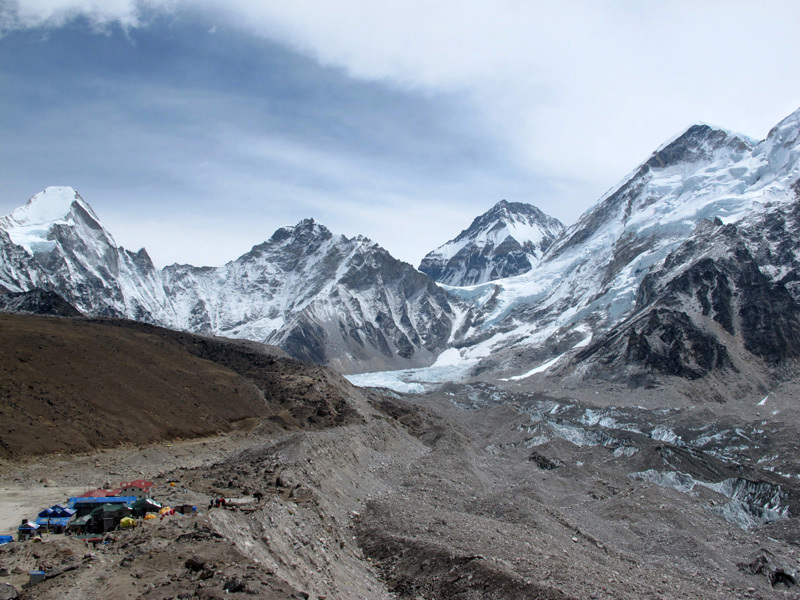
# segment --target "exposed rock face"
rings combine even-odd
[[[38,289],[34,289],[27,292],[20,292],[16,293],[0,291],[0,310],[9,312],[74,317],[81,316],[81,313],[57,294],[53,292]]]
[[[447,296],[431,279],[392,257],[382,248],[361,236],[350,239],[333,233],[308,218],[296,226],[279,229],[272,237],[235,261],[216,269],[171,265],[164,270],[164,285],[181,320],[196,330],[233,337],[259,340],[280,346],[293,356],[318,363],[329,363],[346,371],[353,371],[428,364],[445,346],[452,324],[452,312]]]
[[[561,222],[529,204],[508,202],[504,199],[491,209],[475,219],[469,228],[463,231],[454,239],[426,255],[419,266],[419,270],[429,275],[438,282],[453,286],[468,286],[522,274],[528,271],[539,261],[546,250],[565,229]]]
[[[135,254],[116,246],[112,236],[100,223],[93,210],[71,187],[50,187],[30,199],[26,205],[0,219],[0,256],[3,260],[0,283],[11,291],[26,291],[37,288],[55,292],[83,313],[101,316],[123,317],[175,327],[179,326],[160,281],[160,275],[144,249]]]
[[[717,369],[744,370],[744,363],[761,363],[774,368],[800,357],[800,303],[796,287],[789,286],[797,277],[797,257],[793,232],[798,231],[797,203],[787,206],[774,207],[759,218],[740,226],[706,222],[679,248],[668,256],[661,267],[650,272],[639,286],[635,314],[576,355],[573,362],[590,361],[592,374],[610,376],[645,371],[694,379]],[[768,273],[782,274],[780,278],[769,277]],[[772,252],[776,241],[780,251]]]
[[[496,283],[492,289],[470,291],[474,308],[460,344],[470,347],[463,356],[492,354],[477,367],[522,372],[563,354],[553,372],[626,379],[633,384],[649,382],[651,375],[674,375],[692,379],[723,370],[734,372],[748,362],[774,375],[781,366],[800,357],[800,327],[798,322],[800,235],[797,170],[800,159],[800,110],[780,123],[762,143],[706,125],[695,125],[656,152],[547,249],[540,263],[524,276]]]

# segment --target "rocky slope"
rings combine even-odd
[[[488,211],[475,219],[468,229],[464,230],[455,238],[426,255],[419,266],[420,271],[429,275],[437,281],[450,286],[469,286],[508,277],[512,277],[529,271],[539,261],[546,250],[566,229],[560,221],[545,214],[534,206],[522,203],[512,203],[502,200]]]
[[[767,390],[769,382],[764,373],[785,368],[800,358],[800,297],[791,291],[799,272],[791,260],[773,265],[763,234],[777,231],[767,223],[782,220],[780,235],[788,238],[782,248],[797,258],[797,221],[799,202],[788,210],[774,208],[752,223],[723,225],[720,221],[701,224],[690,238],[667,257],[663,264],[645,277],[639,287],[635,310],[630,317],[576,355],[573,362],[596,376],[641,378],[647,374],[673,375],[687,379],[696,379],[721,370],[720,375],[745,374],[752,384],[759,383],[762,390]],[[769,272],[781,274],[778,278],[769,277]]]
[[[0,311],[6,312],[73,317],[82,316],[82,313],[54,292],[44,290],[40,288],[35,288],[25,292],[10,292],[0,289]]]
[[[360,421],[356,402],[364,402],[361,392],[330,370],[287,358],[280,350],[259,344],[190,335],[130,321],[70,319],[8,314],[0,316],[0,456],[5,457],[109,447],[124,443],[141,444],[159,440],[202,436],[230,429],[240,424],[263,422],[262,428],[277,430],[313,429]]]

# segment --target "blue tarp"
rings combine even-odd
[[[49,523],[49,527],[66,527],[69,523],[72,517],[50,517],[48,522],[48,517],[40,517],[36,519],[36,524],[37,524],[43,527],[47,527]]]
[[[13,540],[13,536],[7,535],[3,535],[1,536],[0,537],[0,545],[6,544],[7,543],[11,543]]]
[[[68,505],[70,509],[74,508],[77,504],[97,504],[97,505],[110,503],[111,504],[115,504],[119,503],[124,504],[133,504],[138,499],[134,496],[109,496],[107,497],[73,497],[69,498]]]

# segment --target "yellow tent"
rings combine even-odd
[[[144,516],[144,520],[151,520],[156,519],[156,516],[152,513],[148,513]]]
[[[165,506],[160,509],[159,512],[160,515],[163,515],[170,512],[172,509],[169,507]]]
[[[136,524],[135,520],[129,517],[123,517],[120,522],[120,526],[124,528],[134,527]]]

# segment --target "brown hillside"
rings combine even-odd
[[[197,436],[231,429],[235,424],[249,418],[260,418],[281,429],[318,428],[359,420],[358,414],[346,401],[353,388],[339,376],[323,368],[294,361],[276,350],[257,344],[200,337],[127,321],[71,319],[25,315],[0,314],[0,456],[15,456],[63,451],[72,452],[127,443],[140,444],[154,441]]]

